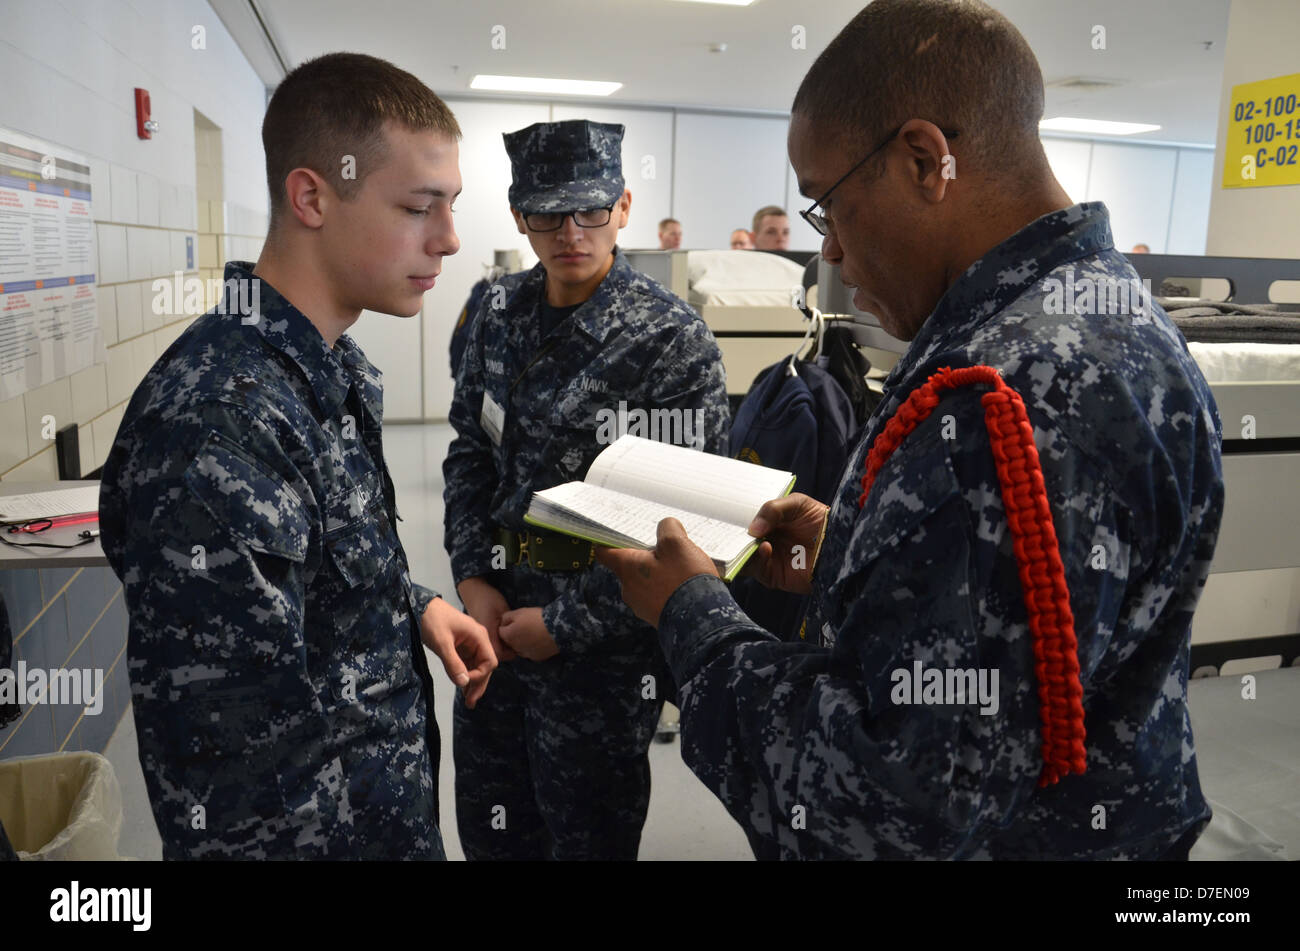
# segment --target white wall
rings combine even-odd
[[[39,419],[54,414],[58,427],[78,422],[83,472],[99,466],[106,457],[130,394],[158,355],[188,325],[188,318],[153,314],[151,280],[185,268],[185,236],[195,237],[198,229],[194,112],[196,108],[222,128],[225,142],[222,187],[236,217],[253,225],[234,228],[245,235],[255,230],[266,210],[264,158],[259,137],[266,90],[210,7],[202,0],[50,0],[40,3],[4,3],[0,49],[0,126],[48,141],[89,157],[98,255],[98,307],[108,349],[108,361],[0,404],[0,478],[10,481],[55,479],[57,472],[52,442],[41,439]],[[148,141],[137,139],[133,89],[148,88],[159,131]],[[228,239],[225,247],[245,253],[258,247],[256,238]],[[191,48],[195,26],[204,28],[206,49]]]
[[[783,205],[786,193],[786,145],[787,119],[679,112],[676,118],[676,139],[674,145],[674,215],[683,221],[684,248],[727,248],[732,229],[750,226],[754,211],[767,204]]]
[[[1041,142],[1056,177],[1073,201],[1103,201],[1110,212],[1115,248],[1126,252],[1139,242],[1148,244],[1153,253],[1205,254],[1213,150],[1187,147],[1044,137]]]
[[[1276,258],[1300,258],[1300,185],[1264,187],[1222,188],[1224,156],[1221,149],[1215,156],[1209,222],[1208,254]],[[1234,0],[1230,9],[1219,110],[1219,142],[1225,142],[1233,86],[1296,73],[1300,62],[1300,7],[1295,0]]]

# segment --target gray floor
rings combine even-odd
[[[1300,857],[1300,668],[1259,673],[1256,699],[1244,700],[1239,676],[1194,681],[1189,692],[1202,788],[1215,807],[1215,821],[1193,851],[1194,859]],[[751,860],[752,856],[740,828],[683,764],[677,743],[651,745],[652,796],[640,852],[640,859]],[[385,450],[397,487],[401,534],[415,580],[452,595],[448,563],[442,547],[442,463],[452,431],[446,424],[386,427]],[[137,753],[133,721],[128,710],[107,751],[123,786],[124,820],[119,849],[122,855],[145,859],[160,859],[160,842],[148,805]],[[450,734],[452,687],[439,663],[429,654],[438,690],[437,716],[444,737],[439,790],[448,858],[463,859],[455,827]]]

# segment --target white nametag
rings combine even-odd
[[[495,445],[500,445],[505,422],[505,411],[485,390],[483,398],[480,421],[481,426]]]

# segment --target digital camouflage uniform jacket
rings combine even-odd
[[[691,431],[679,430],[706,451],[725,455],[730,419],[720,354],[712,334],[699,316],[659,283],[633,269],[616,247],[615,261],[593,296],[542,340],[538,311],[545,280],[544,266],[504,277],[485,293],[473,321],[457,380],[450,420],[457,433],[445,462],[445,540],[456,582],[494,572],[494,525],[522,532],[528,525],[522,520],[534,492],[582,478],[601,449],[601,424],[625,402],[627,410],[693,410]],[[542,607],[545,625],[563,653],[618,649],[642,656],[656,653],[653,633],[622,601],[618,580],[607,568],[597,565],[577,573],[521,571],[515,585],[534,592],[534,606]],[[495,445],[479,423],[485,390],[506,413],[502,444]]]
[[[787,857],[1060,859],[1161,857],[1186,831],[1200,832],[1210,815],[1197,775],[1186,693],[1192,613],[1210,566],[1223,505],[1219,423],[1213,399],[1180,334],[1161,310],[1104,316],[1083,290],[1137,279],[1124,257],[1114,250],[1105,205],[1091,202],[1043,216],[989,252],[950,287],[886,382],[885,393],[840,485],[815,570],[805,643],[779,643],[749,622],[717,579],[698,575],[676,590],[660,618],[661,643],[681,689],[683,754],[690,766],[740,821]],[[862,509],[857,503],[866,452],[903,400],[939,368],[991,364],[1024,399],[1038,449],[1075,618],[1087,736],[1087,772],[1039,789],[1041,739],[1037,686],[1022,592],[980,400],[984,385],[953,390],[885,462]],[[926,668],[998,671],[997,705],[926,705],[901,686],[918,662]]]
[[[435,593],[412,583],[395,526],[394,489],[381,453],[382,377],[345,334],[332,351],[308,319],[263,281],[260,285],[260,313],[241,317],[236,282],[253,280],[251,263],[233,262],[226,267],[226,311],[203,315],[160,357],[133,395],[104,469],[100,512],[104,550],[123,584],[130,618],[129,668],[142,765],[166,858],[443,858],[436,808],[438,737],[432,710],[432,687],[417,622]]]

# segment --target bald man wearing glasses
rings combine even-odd
[[[1003,15],[974,0],[875,0],[833,40],[806,76],[794,101],[788,146],[802,193],[816,201],[801,215],[824,236],[822,253],[853,291],[854,303],[910,346],[892,373],[830,508],[798,494],[762,506],[749,531],[761,538],[757,574],[769,586],[812,594],[801,643],[782,643],[747,619],[678,522],[664,520],[656,551],[603,550],[597,558],[619,574],[625,599],[657,632],[681,691],[682,755],[746,829],[759,856],[801,858],[1182,859],[1208,823],[1211,812],[1201,792],[1186,702],[1191,619],[1213,555],[1223,504],[1219,422],[1211,393],[1177,329],[1151,299],[1114,243],[1103,203],[1073,204],[1051,173],[1036,131],[1043,109],[1042,73],[1026,41]]]

